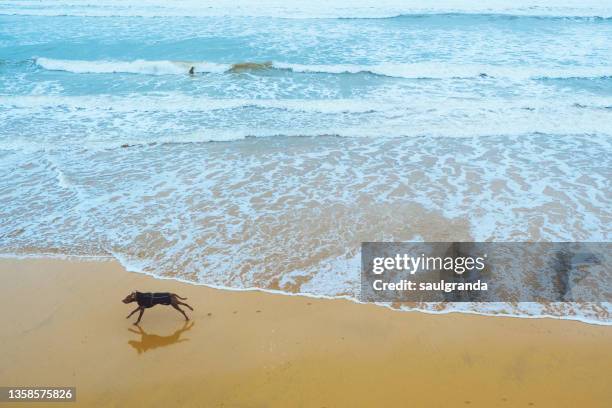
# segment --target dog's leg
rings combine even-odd
[[[140,312],[139,316],[137,320],[134,324],[134,325],[138,325],[138,324],[140,321],[143,315],[145,309],[144,308],[140,308]]]
[[[177,303],[180,305],[183,305],[187,307],[192,311],[194,310],[191,306],[186,303],[178,301]]]
[[[126,318],[127,319],[131,317],[134,313],[140,309],[140,306],[139,306],[129,314]]]
[[[189,320],[188,316],[186,314],[183,310],[178,307],[178,305],[177,305],[173,303],[174,304],[171,304],[173,308],[174,308],[180,312],[181,313],[182,313],[186,320]]]

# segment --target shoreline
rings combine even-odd
[[[511,319],[463,314],[394,313],[387,308],[345,300],[276,295],[258,291],[226,291],[128,272],[116,262],[72,261],[42,258],[23,260],[0,258],[0,269],[5,289],[0,310],[0,384],[7,386],[77,386],[77,406],[177,406],[404,406],[534,406],[539,407],[608,406],[612,399],[607,380],[612,362],[612,328],[559,319]],[[190,299],[192,323],[185,325],[180,315],[170,308],[160,306],[146,311],[139,328],[124,318],[134,307],[120,302],[131,290],[175,292]]]
[[[413,312],[434,315],[444,315],[449,314],[472,315],[490,317],[525,319],[547,319],[576,322],[598,326],[612,326],[612,321],[593,320],[584,317],[568,316],[558,316],[545,314],[535,315],[504,313],[490,313],[466,310],[431,310],[415,308],[403,309],[393,307],[387,304],[367,302],[363,302],[351,296],[338,296],[318,295],[310,293],[295,293],[278,290],[255,287],[243,288],[238,288],[195,282],[180,278],[159,276],[148,272],[129,270],[113,255],[99,256],[56,254],[49,253],[20,255],[21,254],[0,253],[0,262],[4,260],[18,260],[22,261],[33,260],[57,260],[71,262],[104,262],[117,263],[125,272],[138,274],[164,281],[174,281],[184,284],[204,287],[209,289],[232,292],[256,292],[268,294],[315,299],[334,300],[344,300],[363,305],[369,304],[397,312]]]

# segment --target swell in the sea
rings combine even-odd
[[[368,74],[395,78],[418,79],[487,78],[507,78],[516,80],[533,79],[547,79],[606,78],[612,77],[612,67],[606,66],[576,67],[561,68],[555,67],[530,68],[493,65],[465,65],[425,62],[421,63],[387,63],[375,65],[354,65],[348,64],[314,65],[279,62],[241,62],[229,64],[201,61],[173,61],[165,60],[155,61],[145,60],[123,61],[101,60],[96,61],[74,60],[63,60],[40,57],[35,60],[37,65],[46,70],[62,71],[80,74],[93,73],[107,74],[112,73],[119,73],[153,75],[186,75],[193,66],[196,73],[229,73],[252,72],[271,70],[287,70],[297,73],[348,74]]]
[[[589,17],[608,18],[612,16],[612,8],[608,2],[600,0],[561,0],[557,1],[539,0],[493,0],[485,2],[468,2],[461,0],[443,0],[434,2],[422,0],[408,2],[400,0],[341,0],[332,2],[320,0],[306,2],[300,1],[262,0],[243,0],[239,2],[228,0],[218,0],[213,2],[190,0],[180,2],[171,2],[160,0],[124,1],[114,0],[102,0],[95,2],[88,0],[51,0],[43,2],[24,0],[11,0],[0,3],[0,14],[11,15],[77,16],[103,17],[112,16],[151,17],[196,16],[237,16],[293,18],[395,18],[408,15],[455,14],[511,15],[522,16],[563,17]]]

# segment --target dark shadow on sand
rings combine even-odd
[[[138,330],[131,328],[127,329],[130,331],[141,336],[140,341],[132,340],[127,342],[131,346],[140,354],[147,351],[161,347],[166,347],[170,345],[190,340],[184,338],[180,338],[183,333],[188,331],[193,327],[194,323],[193,321],[190,322],[185,322],[182,328],[175,331],[172,335],[164,336],[154,334],[150,334],[144,331],[141,326],[137,325],[136,326]]]

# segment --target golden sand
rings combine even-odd
[[[549,319],[524,319],[453,314],[443,315],[397,312],[372,305],[362,305],[343,300],[325,300],[251,292],[222,291],[126,272],[115,262],[78,262],[58,260],[5,260],[0,260],[2,291],[0,298],[0,386],[77,386],[77,401],[64,406],[233,407],[612,407],[612,327]],[[146,311],[139,328],[124,318],[135,306],[122,304],[121,299],[134,289],[142,291],[171,291],[190,298],[187,302],[195,308],[192,323],[186,324],[175,310],[161,305]],[[65,404],[47,404],[56,408]]]

